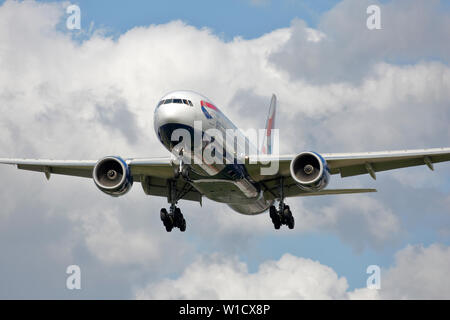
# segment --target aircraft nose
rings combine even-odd
[[[178,129],[184,129],[191,133],[192,133],[195,117],[193,107],[183,104],[163,104],[158,107],[155,111],[154,120],[154,128],[158,137],[163,144],[170,150],[173,146],[171,142],[172,133]]]
[[[158,107],[155,113],[155,119],[154,117],[155,125],[155,129],[163,125],[170,124],[186,124],[186,125],[190,123],[192,119],[192,112],[191,107],[183,104],[166,104]]]

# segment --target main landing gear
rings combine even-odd
[[[290,228],[288,229],[293,229],[295,225],[295,221],[291,211],[290,210],[289,206],[284,204],[284,202],[280,202],[279,210],[277,210],[275,206],[271,205],[269,209],[270,211],[270,216],[275,229],[280,229],[281,225],[286,225]]]
[[[280,178],[279,191],[280,200],[279,203],[279,207],[278,211],[274,205],[270,206],[269,211],[270,217],[275,229],[280,229],[281,225],[287,225],[289,229],[293,229],[295,225],[295,221],[291,211],[290,210],[289,206],[284,203],[283,177]]]
[[[179,228],[182,233],[186,230],[186,221],[180,209],[176,205],[178,200],[182,198],[183,194],[177,194],[176,184],[177,185],[176,180],[170,180],[168,183],[168,200],[171,204],[168,212],[164,207],[160,211],[160,217],[165,227],[167,232],[171,232],[173,228]],[[189,180],[189,169],[187,166],[183,166],[181,161],[179,166],[176,170],[174,176],[177,180],[180,176],[184,178],[182,179]]]
[[[179,228],[182,233],[186,230],[186,221],[181,212],[180,208],[177,207],[173,204],[172,204],[169,212],[164,208],[161,209],[160,214],[161,219],[165,227],[167,232],[171,232],[174,227]]]

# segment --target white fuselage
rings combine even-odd
[[[263,212],[271,205],[273,201],[266,201],[258,185],[252,181],[246,172],[244,164],[238,162],[244,155],[237,152],[241,150],[249,150],[250,142],[232,122],[206,97],[191,91],[174,91],[161,98],[155,110],[154,119],[154,129],[159,139],[164,146],[190,167],[193,173],[190,183],[201,193],[211,200],[225,203],[238,212],[245,214],[255,214]],[[215,150],[215,156],[224,161],[212,161],[204,158],[208,143],[203,140],[211,141],[207,132],[216,132],[225,137],[233,132],[237,139],[223,139],[223,150]],[[189,139],[186,139],[185,134],[189,134]],[[180,136],[185,138],[180,140]]]

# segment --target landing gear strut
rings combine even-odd
[[[283,177],[280,178],[279,192],[280,196],[279,207],[278,211],[274,205],[270,206],[269,211],[270,217],[275,229],[280,229],[281,225],[287,225],[289,229],[293,229],[295,225],[295,221],[291,211],[290,210],[289,206],[284,203],[283,180]]]
[[[176,191],[176,180],[171,180],[168,185],[169,189],[169,200],[171,203],[169,210],[169,212],[163,207],[160,212],[160,217],[165,227],[167,232],[171,232],[174,227],[179,228],[182,233],[186,230],[186,221],[180,209],[176,205],[178,201]]]

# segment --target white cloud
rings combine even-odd
[[[420,245],[407,247],[396,254],[394,266],[385,271],[382,277],[382,284],[381,297],[388,299],[450,299],[450,280],[448,276],[448,270],[450,270],[450,247],[439,244],[434,244],[427,247]]]
[[[306,24],[300,20],[294,20],[292,24],[292,37],[279,51],[272,56],[271,60],[287,72],[294,79],[304,79],[309,82],[317,83],[358,82],[370,72],[373,66],[383,61],[395,61],[395,63],[414,63],[426,59],[438,59],[447,60],[450,52],[450,46],[447,41],[439,41],[450,37],[450,19],[441,1],[400,0],[381,3],[371,0],[343,0],[332,9],[322,15],[317,27],[326,37],[323,41],[312,43],[307,41],[305,34]],[[367,7],[375,4],[379,5],[381,12],[381,30],[370,30],[366,27]]]
[[[447,274],[450,267],[450,248],[436,243],[428,247],[418,246],[408,246],[397,253],[394,266],[386,270],[382,269],[381,274],[381,290],[360,288],[350,291],[345,277],[341,277],[331,268],[318,262],[288,254],[283,255],[278,261],[266,261],[261,264],[256,272],[249,272],[246,264],[233,257],[218,255],[204,256],[187,267],[179,277],[174,279],[164,279],[136,291],[136,298],[141,299],[381,299],[448,299],[450,295],[450,284]]]
[[[322,265],[318,262],[285,254],[277,261],[269,261],[262,263],[256,273],[250,273],[246,264],[239,262],[236,258],[217,255],[205,257],[188,266],[180,277],[174,280],[166,279],[137,292],[135,296],[139,299],[247,299],[338,299],[344,297],[348,286],[346,279],[341,278],[330,268]]]

